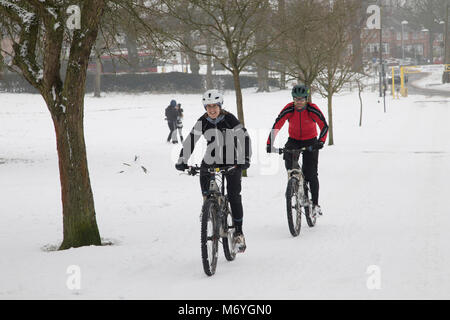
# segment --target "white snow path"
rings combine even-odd
[[[342,94],[335,98],[334,116],[335,146],[324,146],[319,159],[320,200],[324,214],[315,228],[309,228],[304,220],[300,237],[294,238],[290,235],[286,219],[284,197],[286,174],[281,156],[265,154],[265,140],[279,111],[289,100],[289,90],[258,94],[250,89],[244,91],[245,121],[252,138],[254,154],[248,178],[243,179],[244,228],[248,249],[230,264],[220,252],[217,273],[211,278],[203,274],[200,257],[199,217],[201,202],[198,179],[179,174],[173,166],[180,147],[165,144],[168,128],[164,118],[164,109],[173,97],[181,103],[185,111],[184,130],[185,137],[202,111],[199,95],[140,95],[108,94],[100,99],[85,97],[85,129],[89,166],[99,228],[103,238],[115,242],[112,246],[80,248],[60,252],[41,250],[44,246],[56,247],[62,239],[62,223],[59,178],[53,125],[41,97],[34,95],[0,94],[0,253],[0,299],[317,299],[448,299],[450,290],[450,232],[450,186],[449,98],[438,97],[428,104],[423,96],[412,96],[398,100],[387,99],[387,114],[375,93],[365,93],[363,127],[358,127],[359,101],[355,92]],[[81,267],[81,290],[68,290],[66,270],[71,264]],[[369,275],[365,272],[370,265],[379,266],[381,273],[381,290],[369,290],[366,285]],[[225,108],[236,114],[234,92],[226,92]],[[287,122],[275,145],[282,146],[287,136]],[[314,100],[326,115],[326,100],[314,96]],[[149,170],[147,175],[133,162],[135,155],[139,156],[138,162]],[[195,153],[201,157],[199,144]]]

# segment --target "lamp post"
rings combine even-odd
[[[401,28],[402,26],[401,31],[402,29],[401,34],[401,39],[402,53],[402,57],[403,61],[405,57],[404,54],[404,27],[407,23],[408,25],[408,21],[405,20],[401,22]]]
[[[445,21],[441,20],[437,21],[436,19],[435,22],[440,25],[442,25],[443,31],[442,37],[443,41],[442,51],[441,49],[440,52],[441,56],[443,53],[443,63],[445,60],[445,46],[444,48],[445,42],[444,44],[445,38]]]
[[[450,3],[448,2],[447,1],[446,12],[446,18],[444,26],[445,29],[444,34],[444,64],[450,64],[450,57],[449,40],[449,31],[448,33],[449,25],[449,11]],[[443,77],[444,83],[449,83],[450,81],[450,72],[445,72]]]
[[[426,34],[428,31],[429,33],[429,30],[425,28],[424,28],[420,31],[423,32],[425,35],[425,40],[427,44],[428,42],[427,47],[429,47],[429,42],[431,42],[427,39]],[[428,53],[427,64],[431,63],[429,62],[430,50],[432,50],[432,47],[428,48],[429,52],[426,53]],[[425,57],[425,53],[424,51],[424,55]]]
[[[379,92],[379,96],[381,97],[383,96],[384,82],[384,76],[383,74],[384,70],[383,66],[382,45],[382,30],[383,26],[382,23],[383,21],[381,15],[381,5],[380,8],[380,35],[379,50],[380,70],[380,75]]]

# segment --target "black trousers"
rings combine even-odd
[[[236,168],[226,175],[226,186],[228,198],[230,204],[234,225],[238,227],[241,227],[243,223],[243,209],[241,195],[241,189],[242,171],[240,168]],[[209,190],[210,175],[207,170],[200,170],[200,182],[202,193],[204,196]]]
[[[306,151],[302,153],[302,171],[309,186],[311,191],[313,204],[318,204],[319,196],[318,164],[319,152],[318,150],[311,151],[313,152]],[[308,140],[297,140],[289,138],[285,145],[285,149],[298,149],[310,146],[314,144],[317,139],[315,138]],[[298,161],[299,159],[299,154],[289,153],[285,153],[283,157],[285,161],[285,166],[287,170],[294,169],[300,169]]]
[[[174,121],[168,121],[168,125],[170,130],[167,140],[169,143],[172,138],[172,141],[177,141],[177,134],[176,130],[177,130],[176,120]]]

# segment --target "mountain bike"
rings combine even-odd
[[[188,174],[193,176],[202,170],[207,170],[210,176],[209,189],[202,207],[201,222],[201,254],[203,267],[204,271],[208,276],[212,276],[215,272],[218,259],[218,252],[219,242],[222,242],[223,249],[225,257],[229,262],[235,259],[237,251],[234,239],[235,230],[228,200],[225,190],[225,176],[236,167],[232,166],[217,168],[201,168],[197,166],[189,167]]]
[[[302,214],[305,216],[307,223],[309,227],[314,227],[316,223],[317,219],[316,215],[313,210],[313,204],[311,198],[311,193],[306,180],[301,169],[292,169],[288,171],[288,181],[285,195],[286,197],[287,218],[290,232],[295,237],[300,234]],[[297,153],[308,152],[308,148],[307,147],[299,149],[278,149],[279,154],[288,153],[293,154]]]

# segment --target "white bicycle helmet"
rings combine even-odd
[[[206,91],[203,95],[202,102],[204,107],[206,107],[206,105],[213,104],[217,104],[221,107],[222,107],[223,101],[223,97],[222,93],[215,89],[213,89]]]

